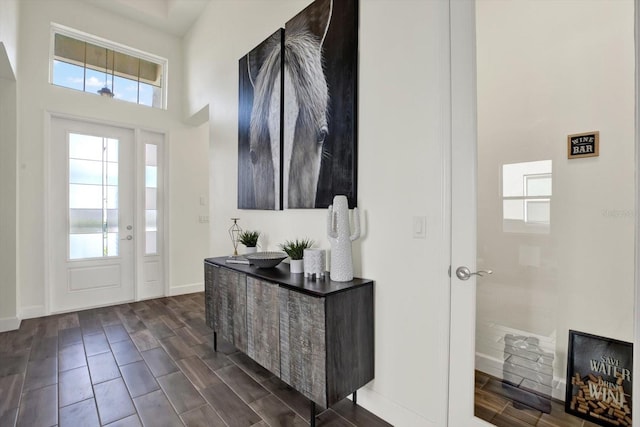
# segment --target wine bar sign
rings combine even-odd
[[[568,145],[568,159],[572,159],[599,156],[599,131],[594,131],[592,132],[568,135],[567,141]]]

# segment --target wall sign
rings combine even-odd
[[[599,131],[590,132],[570,135],[569,134],[567,139],[568,147],[568,158],[570,159],[590,157],[594,157],[599,156]]]
[[[569,338],[566,391],[565,402],[565,411],[596,424],[603,426],[632,426],[632,409],[633,347],[630,343],[570,330]]]

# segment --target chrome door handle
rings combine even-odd
[[[126,238],[119,239],[122,240],[132,240],[133,238],[133,236],[131,235],[127,235]]]
[[[476,272],[471,272],[468,267],[464,266],[463,266],[456,268],[456,276],[461,280],[468,280],[472,275],[476,275],[482,277],[486,274],[491,274],[494,272],[491,270],[480,270]]]

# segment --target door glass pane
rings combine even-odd
[[[146,254],[153,254],[157,253],[158,217],[157,219],[158,209],[158,182],[157,175],[158,171],[157,152],[157,145],[153,144],[145,144],[145,220],[146,224],[145,228],[146,244],[145,243]]]
[[[601,369],[582,373],[578,383],[593,383],[581,389],[566,378],[569,352],[569,329],[628,342],[633,342],[634,299],[635,172],[634,113],[634,4],[633,0],[606,1],[522,0],[518,1],[476,0],[478,142],[477,165],[477,269],[494,271],[476,279],[475,415],[497,426],[544,426],[630,425],[631,414],[621,405],[617,413],[600,410],[611,403],[602,400],[602,384],[610,384],[617,392],[618,380]],[[600,131],[600,156],[569,159],[567,139],[571,134]],[[564,401],[566,389],[582,394],[576,405],[592,423],[565,411]],[[609,355],[595,352],[583,357],[598,361]]]
[[[118,256],[118,140],[72,133],[69,136],[69,205],[68,209],[69,223],[69,259],[74,260],[86,258]]]

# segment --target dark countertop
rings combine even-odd
[[[289,264],[282,262],[273,268],[258,268],[251,265],[231,263],[226,263],[227,257],[218,257],[214,258],[207,258],[203,261],[209,264],[234,270],[262,280],[273,282],[277,283],[282,286],[299,292],[320,297],[324,297],[336,293],[359,287],[373,284],[372,280],[356,278],[348,282],[341,282],[331,281],[327,272],[324,278],[313,279],[309,278],[305,278],[304,274],[290,274],[289,268]]]

